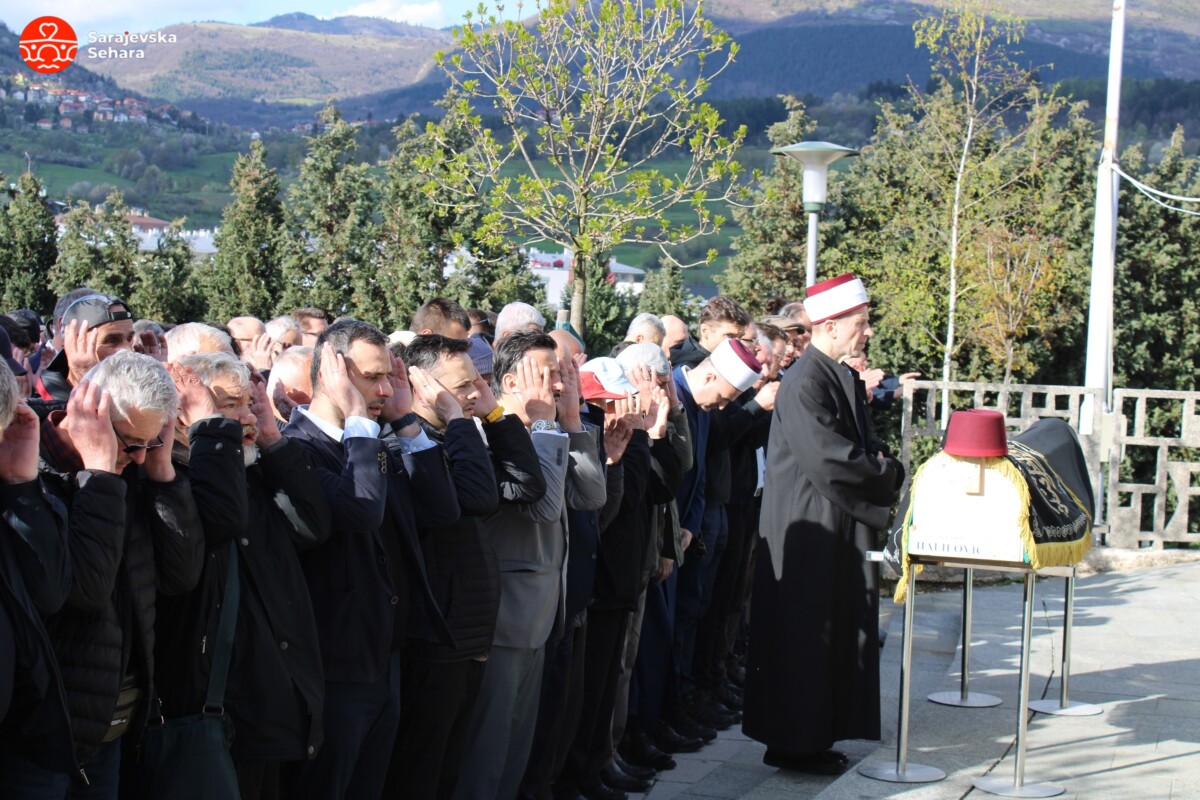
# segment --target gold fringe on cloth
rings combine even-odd
[[[1028,511],[1018,515],[1017,527],[1030,565],[1034,570],[1052,566],[1065,566],[1078,563],[1091,547],[1091,512],[1065,484],[1052,471],[1041,456],[1034,451],[1017,443],[1010,443],[1010,455],[969,459],[1009,482],[1016,490],[1022,507]],[[1085,534],[1074,541],[1036,543],[1030,522],[1031,498],[1027,475],[1012,462],[1011,458],[1016,458],[1032,473],[1029,477],[1040,483],[1044,480],[1052,481],[1067,493],[1074,502],[1087,516],[1088,525]],[[914,577],[920,574],[924,566],[910,564],[909,549],[909,535],[915,504],[910,502],[903,526],[902,575],[896,586],[893,598],[896,604],[905,603],[909,571],[915,569]],[[942,452],[927,460],[915,473],[910,491],[915,491],[923,474],[960,459]]]

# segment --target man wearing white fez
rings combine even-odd
[[[832,748],[837,740],[880,739],[878,604],[878,566],[865,561],[865,552],[875,546],[876,532],[887,527],[893,495],[902,480],[902,468],[868,438],[865,392],[857,374],[839,361],[860,354],[871,335],[866,291],[861,281],[848,273],[810,287],[805,305],[812,323],[812,342],[784,377],[777,397],[769,442],[759,531],[766,544],[758,550],[752,607],[754,611],[748,658],[743,731],[767,745],[766,764],[810,773],[835,774],[847,768],[847,757]]]

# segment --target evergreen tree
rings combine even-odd
[[[367,163],[350,163],[356,148],[356,131],[331,104],[318,114],[322,131],[308,140],[308,151],[295,182],[289,189],[285,214],[287,233],[283,248],[284,289],[279,309],[310,306],[328,309],[336,315],[351,313],[371,322],[385,317],[385,299],[374,272],[376,264],[376,225],[373,219],[375,192]]]
[[[102,206],[92,207],[82,200],[66,214],[63,234],[58,243],[58,256],[50,274],[51,287],[58,296],[80,286],[87,286],[128,299],[136,283],[135,266],[138,260],[138,239],[126,217],[129,211],[119,191],[114,190]]]
[[[266,149],[260,141],[251,142],[250,152],[237,158],[234,164],[230,184],[234,197],[223,213],[221,227],[215,238],[216,253],[208,266],[199,273],[208,301],[209,314],[214,318],[223,320],[242,315],[251,315],[265,319],[271,316],[278,305],[282,283],[280,247],[284,216],[279,198],[280,182],[275,170],[266,165]]]
[[[1123,182],[1118,229],[1114,319],[1114,385],[1119,387],[1200,391],[1200,258],[1200,217],[1162,208]],[[1200,159],[1185,156],[1183,131],[1177,128],[1159,163],[1148,169],[1139,147],[1127,149],[1119,159],[1123,169],[1158,190],[1186,197],[1200,197]]]
[[[642,292],[637,299],[637,311],[654,313],[659,316],[674,315],[690,323],[696,317],[700,300],[684,286],[682,269],[675,261],[668,259],[666,263],[655,269],[649,264]]]
[[[53,216],[43,201],[43,187],[41,181],[28,172],[18,179],[17,189],[6,210],[6,219],[0,237],[3,241],[4,256],[0,256],[0,283],[4,289],[0,301],[5,309],[30,308],[42,314],[50,313],[56,298],[49,286],[49,272],[57,258],[58,231]]]
[[[190,245],[181,234],[184,220],[178,219],[160,237],[155,251],[142,254],[138,261],[136,286],[128,299],[137,317],[177,324],[208,318],[209,311],[193,277],[193,255]]]
[[[477,250],[481,252],[481,257],[469,261],[450,275],[441,293],[468,308],[474,307],[497,311],[509,302],[524,302],[543,309],[547,308],[544,285],[530,268],[526,257],[514,247],[509,246],[502,250],[480,243],[476,243]]]

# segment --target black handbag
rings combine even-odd
[[[230,750],[234,733],[232,723],[223,706],[240,598],[240,585],[236,542],[231,542],[229,566],[205,705],[201,713],[166,721],[162,724],[146,728],[143,739],[139,768],[144,798],[155,800],[240,800],[240,790]]]

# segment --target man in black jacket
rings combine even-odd
[[[66,410],[53,412],[42,424],[42,477],[48,488],[69,508],[70,557],[73,577],[70,595],[62,610],[47,619],[47,628],[61,671],[68,702],[78,770],[73,777],[87,785],[88,798],[117,797],[122,739],[137,743],[155,693],[154,630],[157,595],[185,593],[196,585],[203,562],[203,540],[188,480],[175,472],[163,437],[170,438],[177,411],[176,391],[166,370],[150,356],[121,351],[104,360],[73,388]],[[22,797],[32,786],[51,787],[42,797],[66,797],[73,779],[54,753],[21,743],[20,769],[10,767],[5,788]]]
[[[8,367],[0,361],[0,786],[7,786],[7,762],[9,754],[15,754],[21,740],[38,740],[37,748],[57,753],[69,772],[74,770],[73,749],[61,680],[41,617],[59,611],[70,592],[70,565],[67,545],[65,508],[59,502],[45,495],[38,477],[39,425],[36,415],[19,399],[17,382]]]
[[[328,541],[301,556],[315,612],[320,649],[325,671],[325,744],[315,759],[303,763],[290,777],[291,797],[373,799],[381,797],[398,727],[400,711],[401,648],[407,637],[410,619],[427,625],[448,645],[454,641],[431,593],[418,538],[418,526],[446,526],[458,520],[460,509],[441,449],[420,428],[411,410],[414,390],[419,399],[435,402],[433,394],[421,384],[411,387],[402,364],[392,360],[384,334],[370,325],[350,318],[333,323],[318,339],[312,369],[314,392],[312,404],[297,409],[283,435],[300,441],[309,451],[331,507],[333,521]],[[387,439],[380,439],[381,424],[388,426]]]
[[[519,418],[503,414],[489,386],[482,379],[470,359],[468,340],[432,334],[417,336],[405,350],[410,380],[415,384],[429,383],[436,393],[434,403],[413,402],[425,434],[442,445],[464,516],[452,525],[421,529],[423,554],[436,599],[454,637],[455,647],[448,647],[428,630],[410,629],[402,670],[404,705],[389,777],[388,797],[447,798],[453,791],[492,643],[500,599],[499,569],[494,547],[483,520],[503,503],[534,503],[547,491],[535,449]]]
[[[329,533],[330,517],[327,500],[303,445],[282,437],[272,420],[262,380],[252,381],[250,367],[230,354],[219,352],[188,356],[168,366],[179,392],[181,409],[174,456],[177,469],[189,477],[204,529],[207,557],[198,587],[187,595],[163,600],[158,617],[158,657],[163,716],[169,719],[199,713],[205,704],[232,545],[237,547],[241,590],[234,644],[224,705],[234,724],[233,756],[243,800],[273,800],[279,796],[280,764],[312,757],[321,745],[324,684],[313,610],[297,552],[321,544]]]
[[[43,418],[50,411],[64,408],[71,390],[93,366],[116,352],[134,350],[133,316],[126,303],[117,297],[91,291],[75,290],[68,297],[84,291],[66,306],[58,322],[63,348],[45,368],[38,380],[36,387],[40,400],[34,407]]]

